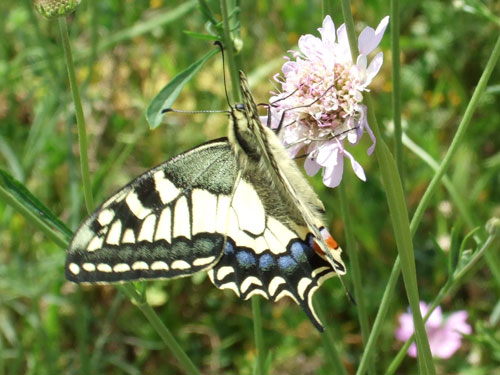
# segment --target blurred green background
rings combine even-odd
[[[213,48],[211,41],[193,37],[186,32],[205,33],[206,22],[195,1],[138,0],[84,1],[69,19],[70,35],[88,128],[90,165],[95,201],[99,203],[138,174],[180,152],[226,133],[227,118],[222,114],[168,114],[162,126],[150,132],[143,113],[152,99],[173,77]],[[64,252],[9,206],[0,201],[0,374],[179,374],[179,366],[139,310],[112,287],[79,287],[64,280]],[[0,8],[0,167],[8,171],[74,230],[85,215],[81,186],[75,121],[57,22],[46,20],[33,11],[30,1],[2,0]],[[423,1],[401,1],[401,63],[403,125],[406,134],[438,161],[447,149],[499,33],[499,26],[484,14],[464,11],[463,2]],[[241,302],[232,292],[216,290],[203,274],[192,278],[148,283],[148,300],[204,374],[251,374],[255,353],[250,302]],[[323,19],[321,1],[291,1],[271,2],[259,0],[241,3],[241,59],[258,103],[267,101],[273,88],[271,77],[280,71],[286,52],[295,47],[300,34],[315,34]],[[365,155],[370,140],[365,135],[364,146],[351,150],[365,168],[367,183],[357,180],[346,162],[345,176],[369,316],[372,323],[397,253],[375,158]],[[500,214],[500,97],[499,69],[496,69],[448,177],[473,214],[472,223],[482,227],[490,217]],[[444,311],[467,310],[474,331],[454,358],[436,361],[438,374],[500,374],[499,302],[500,278],[483,263],[476,274],[442,305]],[[298,305],[287,299],[275,304],[262,302],[265,344],[271,353],[271,374],[331,374],[321,344],[322,340]],[[427,211],[414,241],[421,299],[430,302],[445,282],[451,228],[457,228],[460,240],[472,229],[464,223],[443,187]],[[348,301],[338,280],[329,280],[316,295],[327,311],[326,323],[333,328],[338,349],[348,369],[354,373],[363,349],[356,307]],[[220,54],[214,56],[183,90],[174,107],[181,110],[226,109]],[[378,49],[384,51],[384,66],[371,87],[378,120],[390,144],[392,126],[390,29]],[[401,280],[378,346],[376,373],[383,372],[401,345],[393,339],[398,315],[408,307]],[[410,215],[416,207],[434,172],[409,150],[405,149],[405,184]],[[389,1],[352,1],[352,8],[358,33],[367,25],[375,27],[389,11]],[[326,206],[328,223],[336,239],[344,244],[343,229],[335,190],[326,189],[318,176],[311,180]],[[407,357],[398,373],[416,374],[416,360]],[[500,13],[500,1],[483,1],[493,15]],[[337,26],[343,22],[339,3],[331,15]],[[209,1],[210,8],[220,16],[218,1]],[[498,244],[491,250],[498,261]]]

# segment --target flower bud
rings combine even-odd
[[[81,0],[33,0],[34,7],[39,13],[47,18],[55,18],[67,15],[74,11],[79,4],[80,4]]]
[[[500,219],[496,217],[492,217],[486,224],[486,229],[489,235],[496,235],[500,234]]]

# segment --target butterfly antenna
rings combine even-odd
[[[232,107],[230,103],[229,97],[227,89],[226,73],[225,62],[224,49],[223,45],[220,41],[216,41],[215,40],[214,45],[216,45],[220,48],[222,56],[223,72],[223,80],[225,93],[227,102],[229,106],[229,107],[233,108]]]

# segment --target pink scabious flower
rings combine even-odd
[[[298,43],[300,51],[291,51],[294,59],[284,57],[288,60],[282,67],[283,76],[276,75],[275,79],[281,86],[280,92],[271,98],[271,127],[276,128],[282,118],[282,131],[280,135],[291,156],[295,157],[299,150],[304,148],[307,155],[305,166],[306,171],[310,176],[314,175],[323,167],[323,180],[326,186],[335,187],[340,183],[343,172],[344,158],[348,158],[357,176],[362,180],[366,180],[363,168],[344,147],[345,140],[354,145],[358,143],[364,131],[368,131],[373,143],[368,150],[368,155],[373,152],[376,140],[368,124],[366,106],[362,104],[364,91],[369,91],[368,86],[380,69],[383,61],[383,53],[379,52],[368,65],[367,55],[377,47],[381,40],[389,21],[389,17],[384,17],[376,29],[367,26],[361,33],[358,40],[359,55],[355,64],[352,60],[345,25],[341,25],[337,30],[330,16],[326,16],[319,31],[321,39],[310,34],[301,36]]]
[[[446,359],[451,357],[461,346],[462,334],[471,334],[471,327],[466,321],[468,315],[466,311],[458,311],[444,318],[442,312],[441,307],[438,306],[432,313],[425,324],[426,329],[432,354],[435,357]],[[405,342],[414,334],[414,326],[411,312],[404,313],[399,316],[399,326],[395,333],[395,337],[399,340]],[[417,357],[417,349],[415,343],[412,343],[408,350],[408,354],[412,357]],[[420,302],[420,310],[423,317],[427,312],[429,307],[425,302]]]

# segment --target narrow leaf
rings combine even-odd
[[[64,223],[59,220],[55,214],[51,211],[29,191],[26,188],[23,184],[14,178],[7,172],[1,169],[0,170],[0,186],[16,201],[28,211],[38,218],[50,227],[58,231],[68,238],[72,238],[72,232]]]
[[[152,101],[149,106],[146,113],[146,117],[151,129],[156,128],[161,122],[163,115],[162,110],[171,107],[177,98],[183,88],[206,62],[209,59],[219,51],[218,49],[213,49],[178,75],[164,87]]]

